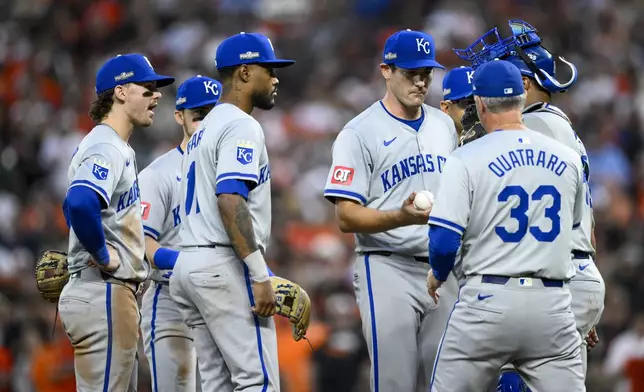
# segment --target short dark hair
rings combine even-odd
[[[89,115],[92,120],[97,124],[101,122],[108,114],[111,110],[114,102],[113,99],[114,89],[109,89],[99,94],[96,100],[92,103],[89,111]]]

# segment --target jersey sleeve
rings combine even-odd
[[[577,184],[575,201],[573,213],[573,229],[579,227],[581,223],[583,218],[584,210],[586,203],[586,187],[585,176],[582,163],[580,158],[580,163],[575,166],[577,170]]]
[[[468,222],[471,209],[471,190],[469,184],[469,178],[467,170],[463,162],[457,157],[452,155],[447,158],[444,171],[441,176],[441,180],[440,189],[434,203],[429,219],[429,224],[444,227],[463,235]]]
[[[99,194],[108,205],[122,175],[126,162],[124,157],[117,147],[108,143],[100,143],[91,146],[83,153],[80,164],[74,175],[69,187],[84,186],[91,188]]]
[[[167,184],[154,170],[146,167],[139,175],[139,182],[141,197],[142,218],[144,231],[145,234],[158,241],[162,230],[165,219],[169,212],[170,206],[170,202]]]
[[[346,129],[341,131],[333,145],[332,160],[331,170],[328,175],[324,191],[324,197],[333,202],[337,198],[347,199],[357,201],[363,205],[367,205],[367,200],[369,188],[369,181],[371,174],[371,162],[370,155],[364,144],[353,130]]]
[[[260,156],[263,152],[265,144],[262,130],[258,123],[249,119],[235,121],[223,132],[221,137],[215,148],[217,157],[216,184],[224,180],[236,179],[251,182],[255,187],[259,180],[259,170]]]

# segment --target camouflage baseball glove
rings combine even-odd
[[[478,139],[486,135],[487,133],[481,124],[479,120],[478,115],[475,104],[470,104],[466,109],[462,117],[461,121],[463,126],[463,130],[459,139],[459,147]]]
[[[61,292],[63,288],[69,279],[69,275],[67,257],[67,253],[60,251],[50,250],[46,250],[42,255],[38,261],[35,268],[35,274],[38,290],[45,299],[53,303],[57,303]]]
[[[311,310],[311,302],[309,297],[305,290],[295,283],[283,278],[274,276],[270,278],[276,298],[277,314],[289,319],[292,325],[292,334],[295,341],[301,340],[305,335],[309,326]]]

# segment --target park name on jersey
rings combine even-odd
[[[421,173],[434,172],[437,167],[440,174],[442,172],[446,158],[437,154],[434,161],[432,154],[418,154],[403,159],[386,170],[380,175],[384,193],[388,192],[392,188],[406,179]]]

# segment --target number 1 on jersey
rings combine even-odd
[[[192,209],[192,205],[195,199],[195,182],[196,178],[195,171],[195,162],[193,161],[190,166],[187,176],[187,189],[185,205],[185,210],[186,216],[189,215]],[[199,204],[197,200],[196,213],[200,213]]]

